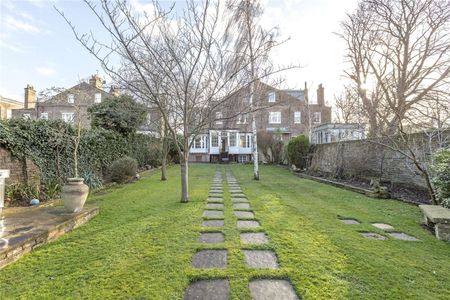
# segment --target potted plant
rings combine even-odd
[[[80,111],[79,107],[76,107],[77,126],[76,127],[77,132],[74,138],[74,177],[70,178],[67,178],[67,183],[62,187],[61,192],[61,197],[63,201],[66,211],[70,213],[76,213],[82,210],[83,207],[89,193],[89,188],[84,182],[84,178],[80,177],[78,171],[78,150],[81,138],[81,120]]]

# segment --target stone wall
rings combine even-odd
[[[388,182],[394,185],[424,190],[426,189],[426,182],[411,160],[400,153],[389,148],[385,145],[397,146],[402,144],[398,140],[390,139],[381,139],[377,140],[364,140],[340,142],[319,145],[315,145],[310,162],[309,171],[313,173],[318,173],[328,177],[347,178],[356,178],[366,180],[370,180],[370,178],[379,178],[383,181]],[[430,141],[429,136],[419,135],[418,134],[407,137],[411,141],[407,144],[413,145],[416,154],[422,161],[430,159],[430,153],[439,147],[435,139]],[[450,139],[450,132],[446,131],[445,135],[447,139],[440,139],[440,141]],[[405,149],[402,145],[400,149]]]
[[[31,184],[40,184],[40,173],[39,169],[32,161],[28,159],[24,160],[20,160],[12,156],[10,152],[6,149],[0,146],[0,169],[10,169],[10,178],[6,179],[6,185],[13,184],[23,182],[27,182]]]

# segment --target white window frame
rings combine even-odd
[[[314,112],[313,115],[313,123],[318,124],[316,123],[321,123],[321,112]]]
[[[218,146],[219,148],[219,134],[216,132],[212,132],[211,135],[211,147],[217,148]],[[215,143],[215,138],[218,141]],[[217,144],[215,145],[213,144]]]
[[[46,112],[42,112],[40,115],[40,119],[48,120],[48,113]]]
[[[222,112],[219,111],[215,113],[216,119],[216,120],[215,124],[217,125],[221,125],[223,124],[223,120],[219,120],[217,119],[222,119],[223,117]]]
[[[11,119],[12,117],[12,110],[10,109],[6,109],[6,119]]]
[[[294,111],[294,124],[301,124],[301,113],[300,111],[296,111],[295,113]]]
[[[74,102],[74,98],[75,100],[74,94],[68,94],[67,97],[67,102],[71,104],[75,103]]]
[[[237,142],[237,133],[235,132],[230,132],[229,139],[229,146],[232,147],[236,147],[237,145],[236,140]]]
[[[67,123],[72,124],[74,123],[74,113],[72,112],[70,113],[63,113],[61,114],[62,118],[63,121]],[[70,116],[70,118],[67,117]]]
[[[27,120],[31,119],[31,114],[27,113],[25,113],[22,115],[23,119]]]
[[[240,114],[238,117],[237,124],[247,124],[247,115],[245,114]]]
[[[275,103],[276,101],[276,93],[274,92],[269,92],[267,95],[268,102],[271,103]]]
[[[281,124],[281,112],[269,112],[269,124]]]
[[[94,99],[94,103],[101,103],[102,101],[102,94],[100,93],[95,93]]]

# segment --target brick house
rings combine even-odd
[[[28,84],[25,90],[25,109],[14,109],[12,113],[13,118],[26,118],[35,119],[62,120],[69,123],[73,123],[78,122],[78,117],[81,117],[81,124],[83,128],[89,128],[90,124],[87,109],[95,103],[99,103],[108,97],[118,96],[118,89],[112,88],[110,92],[103,91],[103,83],[101,79],[98,75],[92,75],[88,82],[82,82],[45,100],[38,101],[34,87]]]
[[[281,90],[262,83],[258,83],[254,101],[254,105],[257,109],[255,113],[257,132],[272,132],[277,138],[286,141],[301,134],[310,135],[312,127],[319,124],[331,122],[331,107],[325,105],[324,88],[320,84],[317,90],[317,103],[309,103],[308,98],[308,90],[306,86],[304,90]],[[251,161],[252,155],[252,141],[251,118],[249,107],[249,93],[248,88],[243,88],[230,97],[229,101],[215,112],[214,120],[206,131],[195,138],[190,149],[190,161],[197,162],[217,162],[221,161],[244,162]]]

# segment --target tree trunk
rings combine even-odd
[[[181,193],[182,191],[181,199],[181,203],[185,203],[189,202],[188,185],[188,151],[184,151],[180,162],[181,172]]]
[[[257,139],[257,132],[256,125],[255,114],[253,111],[252,116],[253,114],[252,121],[252,152],[253,156],[254,174],[254,180],[259,180],[259,171],[258,158]]]
[[[167,161],[166,154],[164,154],[162,155],[161,168],[161,181],[165,181],[167,180],[166,173],[166,167]]]

